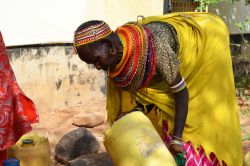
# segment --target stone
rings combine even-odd
[[[82,127],[75,130],[71,131],[62,137],[57,145],[56,144],[55,151],[55,159],[62,163],[67,163],[67,162],[76,158],[82,155],[97,153],[100,148],[100,146],[97,140],[86,128]]]
[[[89,112],[81,113],[74,116],[73,117],[73,124],[79,127],[84,127],[91,128],[95,127],[104,123],[105,115],[100,111],[96,112],[91,112],[93,113]]]
[[[244,162],[245,166],[250,166],[250,150],[245,156],[244,158]]]
[[[86,155],[84,155],[73,160],[69,162],[66,166],[114,166],[114,165],[111,159],[107,153],[105,152],[103,153],[98,153]]]

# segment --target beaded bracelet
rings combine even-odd
[[[181,81],[177,84],[173,86],[170,86],[170,89],[172,93],[176,93],[181,91],[182,90],[186,87],[186,83],[183,77],[182,77]]]

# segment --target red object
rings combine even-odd
[[[38,122],[38,116],[34,105],[32,101],[28,98],[25,95],[20,88],[16,81],[15,76],[11,67],[9,63],[8,57],[4,42],[0,31],[0,161],[6,158],[6,149],[7,149],[17,142],[22,135],[32,130],[31,124],[37,122]]]
[[[2,161],[6,160],[7,158],[7,151],[5,149],[4,151],[0,151],[0,166],[2,166]]]

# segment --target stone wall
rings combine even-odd
[[[18,83],[26,95],[34,101],[39,111],[50,111],[54,109],[59,109],[66,106],[73,107],[81,104],[83,100],[90,100],[93,98],[101,98],[104,96],[105,86],[105,76],[104,72],[98,71],[92,66],[88,65],[80,60],[77,55],[73,51],[72,43],[58,43],[56,44],[45,44],[7,47],[10,62],[15,74]]]

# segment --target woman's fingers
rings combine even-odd
[[[183,147],[179,145],[175,144],[173,144],[170,146],[170,150],[171,152],[174,156],[178,154],[178,153],[182,153],[183,157],[186,158],[186,154],[187,154]]]

